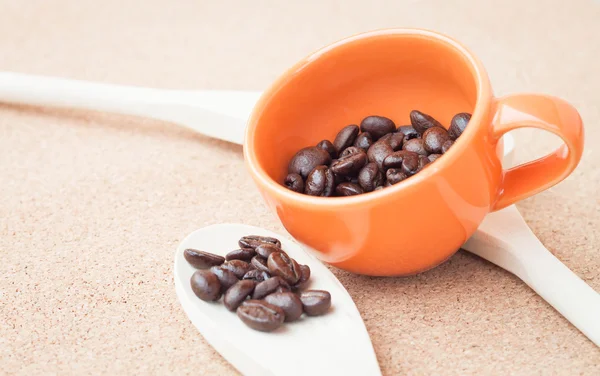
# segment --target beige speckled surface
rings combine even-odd
[[[187,233],[206,224],[233,220],[281,231],[281,227],[266,210],[244,169],[240,147],[205,138],[172,124],[109,115],[0,105],[0,373],[115,374],[236,374],[234,370],[199,335],[180,308],[175,295],[171,273],[174,248]],[[523,215],[548,248],[594,288],[600,292],[600,108],[599,104],[600,3],[592,1],[311,1],[237,1],[77,0],[0,0],[0,69],[118,83],[174,88],[221,88],[260,90],[297,59],[327,43],[356,32],[388,26],[415,26],[435,29],[456,37],[474,50],[486,64],[497,94],[521,91],[541,91],[566,98],[579,108],[587,127],[586,149],[579,169],[562,184],[520,204]],[[422,275],[403,279],[367,278],[334,271],[356,301],[370,334],[385,375],[406,374],[600,374],[600,350],[515,277],[462,251],[444,265]],[[523,132],[519,143],[521,160],[547,151],[553,140],[537,133]]]

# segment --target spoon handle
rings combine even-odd
[[[537,238],[530,229],[514,205],[494,213],[489,214],[475,234],[465,244],[463,248],[497,265],[514,274],[521,279],[592,341],[596,345],[600,347],[600,295],[554,256]]]
[[[181,124],[208,136],[239,144],[243,142],[245,124],[250,113],[260,94],[259,92],[223,91],[208,90],[204,91],[170,90],[96,83],[67,79],[38,76],[8,72],[0,72],[0,101],[14,103],[93,110],[147,117]]]

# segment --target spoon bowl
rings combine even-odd
[[[177,295],[186,314],[210,344],[244,375],[285,375],[336,374],[378,375],[380,371],[370,339],[358,310],[349,294],[328,268],[312,255],[304,251],[299,245],[283,236],[257,227],[240,224],[219,224],[202,228],[194,232],[181,242],[176,251],[174,269],[174,278]],[[183,257],[184,249],[192,248],[223,255],[236,248],[238,239],[247,235],[261,235],[280,239],[283,249],[298,262],[311,268],[311,281],[307,289],[321,289],[329,291],[332,297],[332,308],[324,316],[312,317],[302,316],[299,321],[288,323],[271,333],[259,332],[249,328],[233,313],[228,311],[221,302],[205,302],[196,297],[190,287],[190,278],[195,270]]]

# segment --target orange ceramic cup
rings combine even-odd
[[[314,252],[323,261],[351,272],[377,276],[409,275],[429,269],[448,259],[474,232],[487,213],[497,210],[553,186],[571,173],[578,163],[582,154],[584,133],[580,116],[573,107],[561,99],[539,94],[521,94],[498,98],[493,96],[488,77],[480,61],[464,47],[448,37],[429,31],[410,29],[390,29],[356,35],[319,50],[290,69],[265,92],[255,108],[247,126],[244,149],[247,166],[263,197],[291,235]],[[376,192],[350,197],[322,198],[295,193],[282,186],[290,159],[301,148],[313,145],[324,139],[332,140],[343,125],[360,123],[364,117],[375,114],[389,117],[398,125],[409,124],[409,112],[414,109],[429,113],[447,127],[454,114],[461,112],[473,113],[467,129],[448,152],[420,173],[400,183]],[[552,132],[563,139],[564,145],[545,157],[507,170],[503,169],[500,160],[502,153],[501,137],[508,131],[522,127],[533,127]]]

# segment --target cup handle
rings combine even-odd
[[[584,132],[581,117],[575,108],[562,99],[546,95],[532,94],[516,94],[497,99],[495,114],[492,123],[492,138],[497,143],[505,133],[515,129],[527,127],[537,128],[551,132],[562,138],[565,143],[552,153],[533,161],[522,164],[504,171],[504,175],[496,202],[492,208],[493,212],[549,188],[566,178],[576,167],[582,156],[584,140]]]

